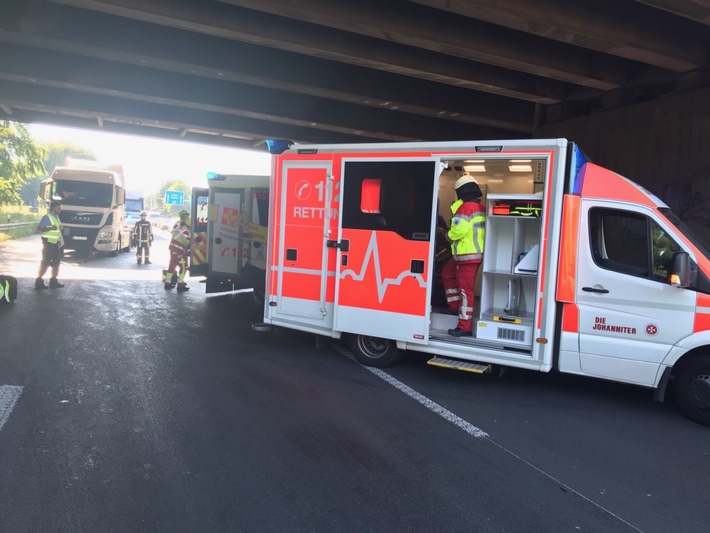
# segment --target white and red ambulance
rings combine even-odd
[[[265,275],[268,209],[269,176],[253,175],[229,175],[210,172],[207,176],[208,188],[193,188],[191,209],[192,229],[190,276],[204,276],[206,294],[252,288],[259,299],[263,299]]]
[[[268,247],[266,274],[265,323],[336,338],[347,337],[356,358],[365,365],[383,367],[392,363],[402,349],[432,354],[431,364],[482,372],[494,365],[547,372],[552,370],[622,382],[655,389],[657,399],[662,399],[671,378],[681,410],[691,419],[710,425],[710,251],[660,199],[627,179],[589,161],[575,143],[562,139],[340,145],[289,145],[275,157],[270,187]],[[470,338],[448,335],[458,319],[441,304],[437,226],[450,221],[455,181],[465,173],[474,177],[483,191],[487,212],[484,257],[475,288],[474,331]]]

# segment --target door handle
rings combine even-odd
[[[609,290],[601,288],[589,287],[582,287],[582,291],[589,292],[605,294],[609,293]]]

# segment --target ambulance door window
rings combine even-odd
[[[592,255],[596,264],[605,269],[662,282],[668,283],[669,268],[675,252],[680,251],[680,246],[653,220],[640,214],[626,211],[595,208],[590,211],[590,241],[592,249]]]
[[[344,197],[350,199],[343,204],[342,226],[355,229],[380,230],[392,231],[409,240],[429,240],[432,211],[432,176],[434,176],[434,162],[428,161],[390,162],[347,162],[346,167],[346,177],[344,188]]]

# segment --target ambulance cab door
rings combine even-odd
[[[341,184],[341,207],[337,241],[329,241],[328,245],[337,248],[336,284],[334,330],[422,344],[428,341],[435,219],[436,193],[442,165],[436,158],[391,158],[374,160],[343,160]]]
[[[582,199],[580,210],[580,226],[577,257],[577,282],[575,290],[579,316],[579,367],[582,374],[648,386],[654,386],[661,363],[674,344],[693,332],[696,295],[692,290],[671,286],[668,280],[670,262],[675,252],[683,249],[673,232],[653,211],[637,205],[593,199]]]

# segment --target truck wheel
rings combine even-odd
[[[353,335],[349,335],[349,346],[356,360],[363,365],[368,366],[382,368],[389,366],[398,358],[399,352],[397,347],[395,341],[364,335]]]
[[[710,355],[704,355],[690,360],[681,366],[676,377],[675,390],[677,402],[682,413],[688,418],[703,425],[710,426]]]
[[[116,249],[110,252],[108,252],[108,256],[111,257],[115,257],[117,256],[120,249],[120,239],[116,244]]]

